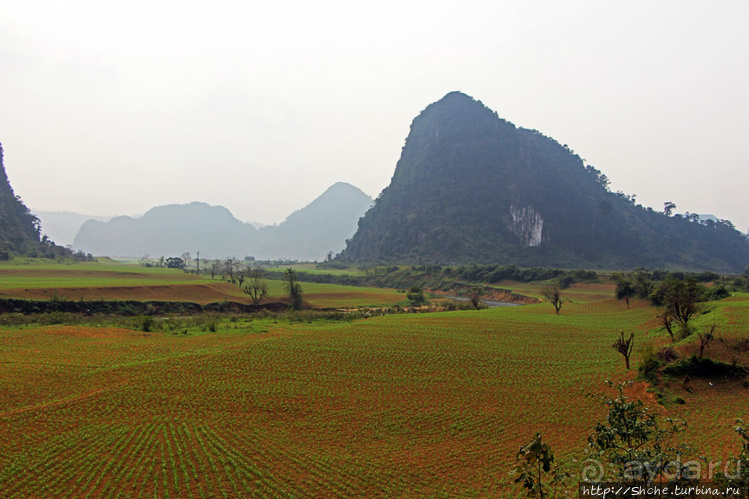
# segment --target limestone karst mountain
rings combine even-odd
[[[339,258],[347,262],[462,263],[497,263],[538,266],[579,267],[626,269],[640,267],[740,272],[749,262],[749,242],[727,221],[701,223],[679,215],[673,217],[635,204],[633,197],[608,191],[608,178],[595,168],[586,164],[571,150],[539,132],[516,127],[474,99],[460,92],[453,92],[429,106],[415,118],[390,184],[359,223],[358,230]]]

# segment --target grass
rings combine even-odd
[[[392,289],[378,288],[357,287],[332,284],[324,284],[303,282],[299,284],[302,286],[304,300],[316,308],[352,308],[360,306],[384,306],[391,305],[405,300],[405,294]],[[268,280],[268,301],[286,299],[285,281]]]
[[[284,270],[287,268],[291,268],[297,271],[301,271],[312,274],[348,275],[355,276],[365,276],[366,272],[354,267],[343,269],[325,268],[319,269],[315,263],[295,263],[297,264],[283,265],[275,268],[275,270]]]
[[[198,278],[174,269],[158,268],[148,268],[132,265],[113,263],[57,263],[42,262],[29,265],[8,265],[0,266],[0,289],[39,288],[64,288],[145,286],[179,284],[201,282]]]

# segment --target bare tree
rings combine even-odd
[[[675,340],[673,329],[673,318],[671,314],[668,309],[664,309],[661,315],[657,316],[660,320],[663,329],[667,331],[670,337],[673,344]]]
[[[267,295],[268,287],[267,283],[262,278],[262,272],[258,269],[250,269],[247,275],[248,283],[242,290],[246,294],[252,299],[254,304],[260,303],[265,296]]]
[[[715,336],[714,334],[717,327],[716,323],[714,321],[712,325],[707,326],[703,332],[698,332],[697,334],[700,342],[699,357],[701,359],[705,351],[709,346],[710,343],[714,340]]]
[[[617,339],[612,346],[613,348],[624,356],[626,368],[628,371],[630,368],[630,359],[634,345],[634,333],[631,333],[629,339],[624,339],[624,333],[623,330],[620,334],[620,338]]]
[[[239,273],[240,263],[236,258],[230,257],[225,260],[224,265],[224,270],[225,274],[229,276],[229,279],[232,284],[236,284],[237,273]]]
[[[293,310],[301,310],[303,307],[302,289],[298,281],[296,272],[291,268],[287,268],[284,274],[285,285],[289,296],[290,301],[289,308]]]
[[[217,259],[211,262],[210,270],[211,274],[211,279],[214,279],[216,275],[220,273],[222,266],[222,261]]]
[[[545,299],[554,306],[556,314],[559,314],[559,312],[562,307],[564,300],[561,296],[560,288],[558,284],[553,284],[555,285],[548,286],[543,289],[542,293]]]
[[[469,300],[476,310],[479,310],[481,300],[484,294],[484,290],[479,286],[475,286],[470,289],[467,294]]]
[[[192,258],[190,252],[186,252],[181,255],[181,257],[185,264],[185,269],[189,268],[191,264]]]
[[[245,280],[247,278],[250,273],[252,269],[248,266],[249,267],[246,267],[242,270],[237,272],[236,275],[237,282],[239,287],[242,288]]]

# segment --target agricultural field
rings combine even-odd
[[[604,299],[571,299],[557,316],[549,303],[475,311],[390,315],[348,322],[304,321],[243,317],[220,321],[214,330],[193,328],[180,333],[155,333],[104,326],[28,326],[0,329],[0,496],[5,497],[517,497],[521,495],[510,474],[518,448],[539,431],[575,475],[589,434],[606,413],[600,402],[584,394],[606,391],[604,380],[623,381],[636,377],[610,345],[620,331],[634,332],[639,343],[667,344],[665,333],[658,332],[654,308],[635,300],[630,310],[609,296]],[[738,451],[738,441],[732,430],[735,417],[749,414],[749,389],[734,380],[694,380],[690,391],[682,390],[679,381],[669,382],[673,394],[683,396],[687,403],[658,406],[643,382],[636,382],[629,393],[645,400],[664,415],[684,418],[691,424],[683,438],[695,446],[695,453],[718,460]],[[711,347],[711,354],[749,360],[749,354],[734,347],[749,336],[749,295],[741,294],[710,304],[708,312],[697,318],[698,326],[716,320],[721,340]],[[580,288],[578,295],[596,295],[595,289]],[[316,291],[302,283],[309,300]],[[694,347],[687,340],[676,347],[686,350]]]
[[[314,308],[352,308],[360,306],[389,306],[405,300],[405,294],[396,290],[381,288],[347,286],[336,284],[326,284],[302,282],[303,295],[304,301]],[[276,280],[269,280],[269,300],[282,301],[286,299],[285,282]]]
[[[615,285],[611,283],[576,283],[563,290],[563,294],[566,301],[572,303],[577,303],[608,300],[614,293]],[[543,300],[543,289],[546,284],[534,283],[523,283],[512,281],[500,281],[494,287],[510,289],[515,293]]]
[[[232,301],[249,304],[253,302],[238,287],[218,278],[214,279],[185,273],[179,270],[163,268],[147,268],[132,264],[126,264],[109,261],[105,263],[36,263],[24,265],[0,264],[0,298],[16,298],[40,300],[55,298],[73,300],[100,300],[177,301],[203,304],[225,301]],[[367,306],[388,306],[404,300],[406,295],[390,289],[354,287],[330,284],[303,283],[304,298],[309,305],[316,308],[329,308]],[[284,302],[287,298],[282,281],[272,281],[268,282],[269,292],[264,302]]]

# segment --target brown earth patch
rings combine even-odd
[[[167,301],[190,302],[204,304],[229,300],[247,304],[253,303],[249,298],[241,294],[236,286],[224,282],[207,284],[187,284],[144,286],[123,286],[76,288],[56,288],[52,290],[37,288],[28,288],[6,289],[0,292],[0,298],[18,298],[38,300],[45,300],[50,299],[54,296],[61,299],[72,300],[124,300],[147,301]]]
[[[71,326],[57,326],[53,327],[44,327],[35,329],[38,333],[49,334],[55,336],[74,337],[100,339],[105,338],[128,338],[135,337],[152,336],[153,333],[144,333],[127,329],[112,327],[93,327]]]
[[[77,278],[89,278],[93,277],[103,279],[158,279],[179,280],[194,281],[197,277],[186,274],[177,273],[169,274],[121,271],[80,270],[70,269],[38,269],[21,267],[19,268],[0,268],[0,277],[9,277],[58,278],[72,279]]]

